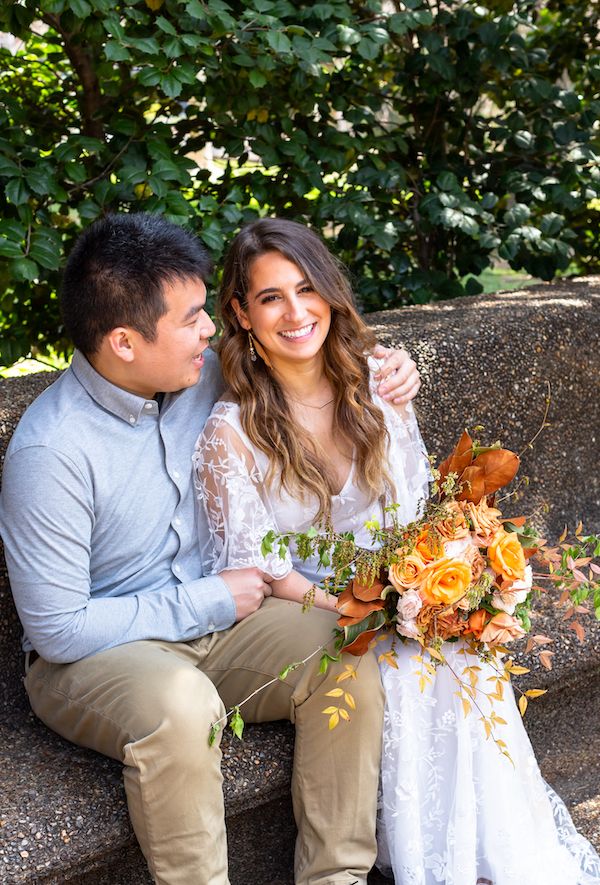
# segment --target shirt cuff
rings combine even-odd
[[[235,623],[236,617],[236,609],[233,597],[225,581],[217,575],[194,580],[183,585],[196,614],[199,630],[199,635],[205,635],[213,632],[227,629]]]

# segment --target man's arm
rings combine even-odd
[[[41,446],[31,446],[14,452],[6,460],[2,485],[1,508],[2,531],[11,586],[17,609],[28,639],[44,659],[60,663],[71,662],[116,645],[143,639],[187,640],[231,626],[236,618],[236,606],[226,583],[217,575],[177,584],[176,580],[147,592],[119,595],[119,587],[112,587],[110,596],[91,597],[90,563],[92,558],[91,541],[96,517],[90,481],[66,455]],[[115,495],[127,493],[126,489],[115,489]]]

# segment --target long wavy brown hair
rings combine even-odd
[[[276,251],[295,264],[312,287],[331,307],[331,326],[323,347],[324,371],[335,395],[333,431],[353,446],[356,472],[360,484],[375,500],[393,488],[386,470],[387,432],[382,412],[372,401],[369,389],[369,370],[366,354],[374,347],[374,336],[357,313],[349,280],[343,267],[314,232],[302,225],[286,219],[268,218],[249,223],[234,239],[225,260],[219,303],[219,311],[223,329],[218,348],[224,378],[230,393],[240,406],[242,425],[251,442],[268,456],[270,465],[267,484],[279,473],[283,487],[292,495],[313,495],[320,501],[316,520],[327,520],[330,514],[331,498],[336,492],[334,475],[325,453],[319,449],[304,428],[295,420],[283,390],[276,377],[262,359],[251,362],[247,331],[240,326],[232,301],[237,298],[242,309],[246,307],[250,272],[253,261],[264,253]]]

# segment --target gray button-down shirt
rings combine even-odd
[[[0,523],[13,595],[25,631],[24,650],[35,648],[47,661],[70,662],[119,644],[142,639],[189,640],[230,626],[235,620],[235,603],[225,583],[217,576],[204,577],[197,538],[206,531],[195,503],[191,461],[194,443],[223,387],[216,356],[207,350],[201,380],[192,388],[165,396],[162,406],[116,387],[97,373],[81,353],[75,352],[70,368],[29,407],[15,431],[6,455],[0,502]]]

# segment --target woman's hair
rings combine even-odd
[[[245,226],[233,241],[225,260],[219,305],[223,331],[218,347],[224,379],[240,406],[242,425],[251,442],[268,456],[270,464],[267,482],[280,472],[283,487],[292,495],[314,495],[319,501],[318,520],[329,518],[331,496],[336,493],[335,480],[327,460],[304,429],[296,422],[280,383],[261,358],[251,362],[247,333],[238,322],[232,301],[236,298],[245,309],[252,262],[267,252],[277,252],[296,265],[313,288],[331,306],[331,326],[323,346],[324,370],[335,394],[333,431],[352,444],[359,483],[376,500],[390,485],[385,468],[388,437],[382,412],[372,401],[369,389],[369,370],[366,354],[374,346],[374,336],[358,315],[349,281],[342,265],[328,250],[320,237],[303,225],[286,219],[270,218],[256,221]]]

